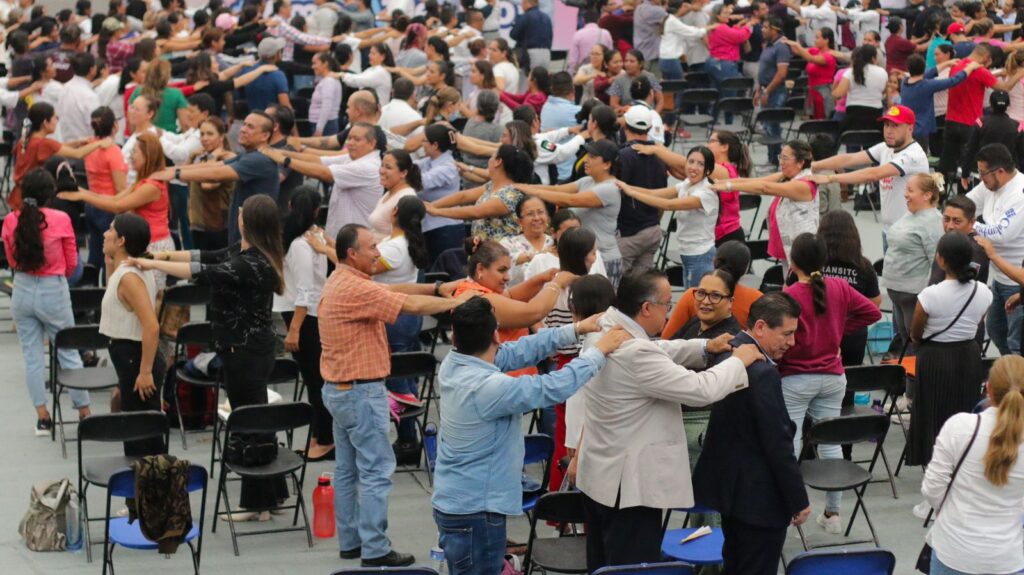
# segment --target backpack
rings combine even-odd
[[[57,481],[42,482],[33,486],[30,495],[30,506],[19,524],[18,531],[28,548],[34,551],[64,551],[67,545],[66,534],[67,523],[66,518],[69,503],[75,496],[75,490],[68,478]]]

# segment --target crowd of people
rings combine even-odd
[[[1016,2],[771,0],[629,0],[586,3],[570,21],[553,22],[550,3],[525,0],[509,32],[501,32],[496,0],[391,0],[376,14],[367,0],[315,0],[301,16],[288,0],[188,5],[182,0],[111,0],[103,8],[85,0],[55,14],[24,0],[0,3],[6,46],[0,98],[13,154],[1,241],[13,276],[11,305],[39,436],[51,434],[44,341],[75,322],[70,287],[105,286],[99,322],[119,384],[111,407],[124,411],[162,409],[168,361],[161,344],[161,291],[178,281],[211,287],[212,340],[231,407],[264,404],[275,356],[288,352],[298,364],[313,412],[307,461],[333,460],[339,555],[370,567],[410,565],[416,558],[393,547],[387,533],[389,494],[396,466],[418,463],[423,439],[402,409],[421,405],[417,380],[390,380],[390,353],[420,350],[424,316],[446,316],[451,345],[437,372],[439,433],[432,507],[450,574],[500,574],[508,547],[506,518],[522,514],[524,414],[539,413],[539,428],[556,442],[547,489],[582,492],[588,568],[660,561],[664,510],[699,506],[717,511],[725,538],[723,574],[776,574],[787,531],[813,515],[800,470],[806,424],[840,416],[848,394],[844,368],[863,364],[869,327],[880,321],[884,286],[896,333],[888,357],[917,361],[905,395],[891,398],[908,428],[907,464],[926,468],[915,516],[938,515],[930,532],[932,574],[1011,573],[1024,569],[1024,458],[1024,366],[1021,361],[1024,230],[1024,35]],[[729,113],[704,136],[687,132],[679,117],[694,110],[661,82],[696,82],[697,71],[726,98],[746,76],[756,110],[784,107],[803,90],[802,120],[833,119],[840,130],[877,131],[877,145],[845,149],[827,133],[789,140],[790,127],[765,122],[766,146],[752,144]],[[762,292],[740,281],[752,270],[740,200],[766,195],[767,256],[779,264],[785,284]],[[841,204],[855,187],[877,188],[884,257],[874,264],[865,256],[857,220]],[[236,521],[267,521],[289,493],[283,481],[244,479]],[[829,492],[814,521],[830,536],[844,533],[842,492]],[[564,64],[552,50],[555,25],[575,29]],[[125,444],[129,457],[161,453],[162,441]],[[81,419],[92,415],[90,394],[70,392]],[[57,350],[61,368],[82,368],[82,354]],[[982,357],[990,342],[1000,356],[985,379]],[[676,287],[658,263],[678,253]],[[836,445],[818,447],[815,457],[839,460],[844,450]],[[674,217],[674,240],[662,227]]]

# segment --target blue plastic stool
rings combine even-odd
[[[712,533],[681,545],[681,541],[697,530],[697,528],[683,528],[665,531],[661,549],[665,556],[696,565],[715,565],[723,563],[722,552],[724,541],[724,536],[721,528],[712,528]]]

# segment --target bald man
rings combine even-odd
[[[378,125],[380,117],[380,105],[375,92],[371,90],[359,90],[351,95],[348,101],[346,111],[349,123],[346,129],[333,136],[299,138],[295,137],[288,138],[288,143],[297,150],[309,154],[324,156],[336,156],[338,150],[344,149],[347,142],[352,125],[363,122],[373,125]],[[387,140],[383,137],[377,137],[377,148],[382,152],[387,151]]]

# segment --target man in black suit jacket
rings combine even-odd
[[[722,514],[724,575],[774,575],[777,570],[788,526],[802,524],[810,514],[809,501],[792,445],[795,428],[788,415],[781,391],[781,378],[775,363],[793,345],[801,306],[788,294],[774,292],[763,296],[752,305],[748,322],[749,329],[738,334],[732,342],[733,346],[749,343],[757,344],[767,360],[753,363],[747,368],[749,388],[729,395],[714,405],[700,458],[693,477],[695,500],[701,504],[718,510]],[[730,354],[721,354],[715,362],[724,360]]]

